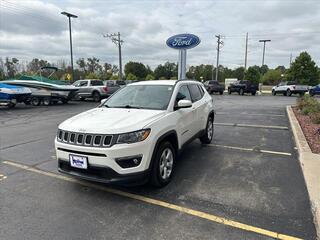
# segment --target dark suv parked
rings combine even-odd
[[[255,95],[258,89],[258,86],[255,84],[254,84],[247,80],[241,80],[230,84],[228,88],[228,94],[230,94],[234,92],[236,92],[240,95],[244,95],[244,93],[250,93],[253,95]]]
[[[219,83],[218,81],[214,80],[209,80],[211,81],[206,81],[204,84],[205,87],[209,94],[211,94],[215,92],[221,93],[219,94],[222,95],[224,91],[224,86]]]

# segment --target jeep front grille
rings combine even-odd
[[[97,134],[89,134],[72,132],[61,130],[59,130],[57,136],[57,140],[64,143],[81,146],[98,147],[109,147],[112,143],[113,135]]]

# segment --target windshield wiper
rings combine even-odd
[[[117,106],[117,108],[126,108],[131,109],[129,108],[141,109],[141,107],[137,106],[127,105],[123,105],[125,106]]]

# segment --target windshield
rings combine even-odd
[[[125,87],[119,91],[107,100],[104,104],[104,106],[114,108],[137,108],[148,109],[163,110],[167,109],[173,90],[173,86],[165,85],[130,85]]]

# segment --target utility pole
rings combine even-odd
[[[262,67],[264,64],[265,50],[266,41],[267,42],[271,42],[271,40],[259,40],[259,42],[263,42],[264,43],[263,48],[263,54],[262,63]]]
[[[290,63],[289,68],[291,66],[292,62],[292,52],[290,55]]]
[[[246,38],[245,53],[245,63],[244,68],[246,71],[247,65],[247,58],[248,44],[248,31],[246,34]]]
[[[218,43],[217,50],[217,56],[216,69],[215,80],[218,81],[218,77],[219,63],[220,46],[220,45],[224,43],[221,41],[221,35],[215,35],[215,36],[217,39],[217,45]]]
[[[71,60],[72,77],[72,81],[75,81],[74,75],[73,60],[72,42],[71,26],[71,18],[77,18],[78,16],[72,14],[67,12],[61,12],[61,14],[67,16],[69,21],[69,30],[70,44]]]
[[[120,32],[112,34],[104,34],[103,37],[108,38],[110,38],[114,44],[115,43],[118,47],[119,53],[119,80],[122,80],[122,59],[121,46],[124,41],[122,40],[121,39]]]

